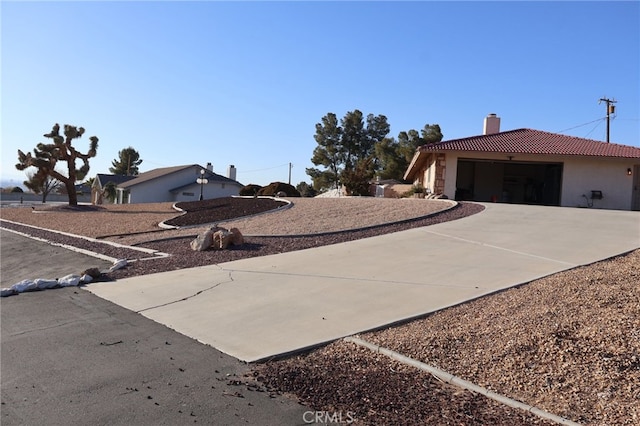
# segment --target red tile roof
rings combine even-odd
[[[617,144],[529,129],[518,129],[489,135],[482,135],[453,140],[443,141],[433,145],[423,145],[418,149],[422,152],[463,151],[523,154],[554,155],[611,157],[626,158],[640,158],[640,148],[636,147]]]

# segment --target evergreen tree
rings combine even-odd
[[[340,183],[344,185],[347,193],[364,195],[362,189],[375,174],[376,165],[375,156],[375,146],[388,134],[390,127],[385,116],[369,114],[366,118],[366,123],[361,111],[355,110],[345,114],[338,125],[337,116],[333,113],[328,113],[316,127],[316,133],[314,137],[318,145],[315,149],[311,161],[317,166],[323,166],[325,169],[309,168],[305,171],[312,179],[315,190],[324,190],[332,188],[338,188]]]
[[[108,168],[112,174],[119,175],[134,176],[139,174],[139,166],[142,162],[139,154],[133,147],[128,147],[118,152],[118,158],[112,161],[112,167]]]

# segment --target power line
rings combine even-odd
[[[587,138],[601,123],[602,122],[598,122],[584,137]]]
[[[606,117],[602,117],[595,120],[572,127],[562,130],[556,133],[561,133],[581,127],[594,123],[594,122],[599,121],[606,119]]]
[[[280,165],[267,168],[251,170],[247,171],[243,171],[240,173],[247,173],[258,172],[263,171],[270,170],[286,166],[289,166],[290,163],[286,163]]]

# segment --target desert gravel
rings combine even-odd
[[[4,208],[0,210],[0,218],[47,229],[82,235],[127,246],[138,246],[170,254],[169,258],[150,259],[148,254],[81,239],[3,221],[2,226],[60,243],[78,247],[117,258],[126,258],[131,262],[128,267],[111,273],[110,277],[115,279],[185,268],[226,262],[251,257],[280,253],[348,241],[455,219],[479,212],[484,207],[471,203],[456,204],[445,200],[350,198],[318,199],[294,198],[291,208],[283,209],[283,202],[266,199],[257,200],[235,198],[207,200],[200,204],[210,206],[183,215],[172,207],[171,203],[66,207],[39,207],[34,211],[28,208]],[[246,237],[244,245],[220,251],[193,252],[188,244],[199,233],[209,228],[215,222],[229,228],[236,225],[245,235],[255,231],[262,235]],[[193,226],[174,230],[160,228],[158,223],[172,220],[179,216],[181,224],[207,223],[203,226]],[[233,210],[244,214],[262,213],[240,221],[219,221],[228,217]],[[297,235],[323,231],[325,235]],[[269,204],[273,211],[264,213]],[[353,227],[366,228],[353,231]]]
[[[291,209],[281,209],[247,219],[214,221],[226,227],[236,227],[246,235],[290,235],[345,230],[394,222],[426,216],[451,207],[453,202],[442,200],[404,199],[385,199],[366,197],[345,197],[341,198],[289,198],[293,205]],[[181,212],[173,207],[173,203],[143,203],[145,204],[107,205],[96,207],[92,211],[63,209],[37,205],[34,210],[27,207],[0,208],[0,218],[22,223],[94,238],[103,238],[125,243],[147,241],[157,237],[140,235],[140,233],[161,233],[163,238],[176,236],[193,235],[208,228],[210,224],[178,230],[169,230],[159,227],[160,222],[176,223]],[[214,200],[205,200],[214,206],[209,212],[216,212],[219,203]],[[266,200],[271,201],[275,210],[285,203]],[[258,213],[264,209],[243,212]],[[236,199],[237,202],[253,200]],[[187,208],[189,203],[181,203]],[[180,225],[190,225],[183,221]]]

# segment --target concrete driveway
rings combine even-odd
[[[503,204],[486,204],[486,210],[479,214],[455,221],[336,245],[203,267],[124,279],[116,282],[90,284],[87,289],[98,296],[134,311],[244,361],[255,361],[310,347],[360,332],[422,315],[554,273],[621,254],[640,247],[640,213],[636,212]]]

